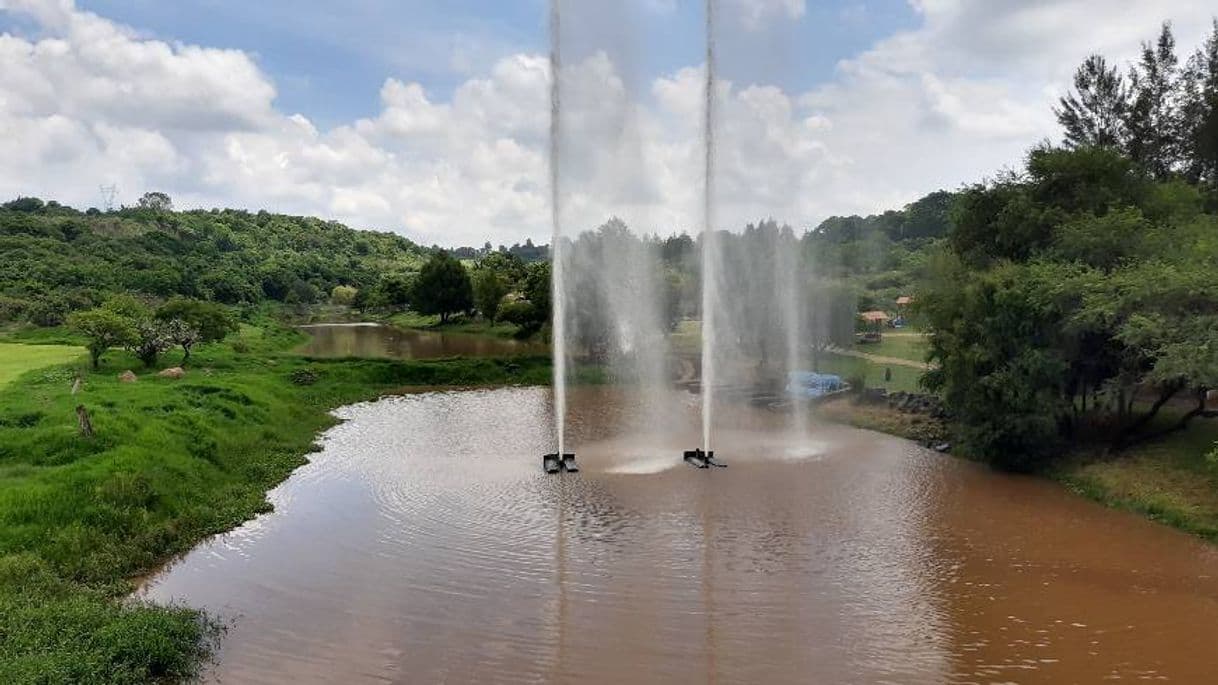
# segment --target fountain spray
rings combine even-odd
[[[562,128],[561,49],[561,0],[550,0],[550,27],[551,49],[550,57],[551,97],[550,144],[549,154],[552,234],[551,247],[551,292],[554,404],[555,430],[558,448],[557,453],[543,456],[543,466],[546,472],[555,473],[562,470],[577,471],[574,455],[565,452],[565,436],[567,364],[566,335],[566,293],[564,267],[560,173]]]
[[[706,0],[705,11],[706,53],[706,72],[704,114],[704,163],[702,256],[702,317],[701,342],[702,448],[684,453],[685,461],[700,468],[725,465],[715,462],[711,442],[711,428],[714,416],[715,348],[719,299],[719,280],[718,271],[721,266],[718,241],[714,228],[714,206],[716,95],[715,24],[716,0]]]

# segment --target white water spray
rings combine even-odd
[[[565,454],[565,422],[567,405],[566,388],[567,379],[566,302],[564,267],[560,174],[562,121],[561,92],[561,0],[551,0],[550,24],[551,52],[550,56],[551,96],[550,147],[549,153],[552,231],[551,252],[551,289],[554,404],[555,428],[559,459]]]
[[[704,176],[702,263],[702,318],[701,341],[702,348],[701,371],[703,451],[711,452],[711,428],[714,412],[714,402],[716,321],[719,296],[718,270],[720,266],[718,243],[714,229],[715,124],[716,120],[715,97],[716,82],[715,63],[715,0],[706,0],[706,64],[704,140]]]

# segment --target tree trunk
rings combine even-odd
[[[1178,382],[1172,384],[1162,391],[1159,398],[1147,413],[1134,422],[1126,426],[1117,437],[1113,447],[1118,451],[1129,445],[1137,442],[1139,440],[1127,440],[1131,435],[1151,422],[1158,414],[1162,408],[1184,388],[1184,382]],[[1122,397],[1122,411],[1125,405]]]
[[[1182,416],[1178,422],[1167,428],[1160,431],[1136,437],[1121,446],[1121,448],[1149,441],[1186,429],[1189,423],[1196,418],[1218,418],[1218,410],[1206,410],[1206,395],[1205,391],[1199,391],[1197,397],[1197,407]]]
[[[77,415],[79,431],[80,435],[85,438],[91,438],[95,435],[87,409],[82,405],[78,405],[75,410]]]

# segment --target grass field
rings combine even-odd
[[[0,391],[25,373],[41,368],[68,363],[83,359],[86,353],[84,348],[53,345],[31,345],[7,343],[0,342]]]
[[[869,388],[883,388],[889,391],[921,392],[919,380],[924,372],[919,369],[897,365],[887,365],[860,358],[827,353],[818,360],[817,371],[839,375],[847,379],[863,379],[865,386]],[[887,370],[891,370],[891,380],[885,380]]]
[[[187,550],[209,534],[226,531],[267,508],[265,493],[305,461],[318,432],[333,424],[329,409],[407,386],[465,386],[495,384],[544,384],[551,378],[548,358],[473,359],[421,362],[304,359],[289,352],[303,338],[294,330],[246,327],[228,343],[198,348],[184,380],[160,379],[124,352],[110,351],[98,372],[87,374],[80,394],[70,394],[75,367],[53,366],[28,371],[15,380],[22,392],[0,391],[0,683],[137,683],[186,680],[196,672],[214,629],[196,612],[184,607],[163,608],[118,601],[130,590],[129,578],[149,571],[170,556]],[[89,439],[78,434],[75,406],[88,409],[97,435]],[[133,368],[141,375],[136,383],[119,383],[118,373]],[[173,354],[163,361],[177,364]]]
[[[927,339],[923,336],[911,333],[895,335],[886,333],[880,343],[862,344],[855,344],[854,349],[859,352],[878,356],[909,360],[925,364],[928,347]]]

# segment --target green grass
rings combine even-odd
[[[1093,451],[1080,451],[1051,470],[1048,474],[1080,494],[1110,506],[1137,512],[1146,516],[1211,540],[1218,540],[1218,465],[1210,455],[1218,438],[1218,421],[1197,419],[1187,430],[1172,434],[1161,440],[1136,446],[1116,456]],[[1159,425],[1177,418],[1169,413]]]
[[[929,346],[925,337],[916,335],[894,335],[890,334],[885,334],[880,343],[866,344],[856,344],[854,349],[859,352],[880,356],[909,360],[921,363],[926,363],[926,356]]]
[[[269,507],[264,494],[304,462],[318,432],[332,425],[331,408],[409,386],[457,386],[548,383],[549,359],[467,359],[415,362],[384,360],[313,360],[289,353],[302,337],[295,330],[246,328],[232,342],[198,348],[184,380],[160,379],[123,352],[108,353],[99,372],[88,374],[79,395],[69,393],[75,369],[61,366],[28,371],[0,394],[0,683],[132,683],[190,679],[205,656],[214,628],[197,612],[184,607],[165,608],[118,601],[130,590],[129,578],[149,571],[170,556],[187,550],[206,536],[228,530]],[[89,410],[97,434],[89,440],[78,435],[75,408],[79,403]],[[128,368],[141,374],[137,383],[121,384],[116,376]],[[164,365],[178,364],[177,354],[168,354]]]
[[[83,348],[51,345],[35,345],[0,343],[0,390],[24,374],[37,369],[81,360],[87,353]]]
[[[439,316],[424,315],[409,311],[399,313],[389,317],[388,324],[399,328],[428,330],[440,332],[479,335],[500,338],[517,338],[520,328],[512,324],[500,323],[493,325],[484,319],[459,315],[455,316],[447,323],[441,324]]]
[[[819,372],[839,375],[847,379],[862,378],[867,388],[884,388],[890,391],[922,392],[918,384],[923,372],[918,369],[897,365],[887,365],[860,358],[829,353],[821,356],[817,365]],[[891,369],[892,381],[885,381],[885,369]]]

